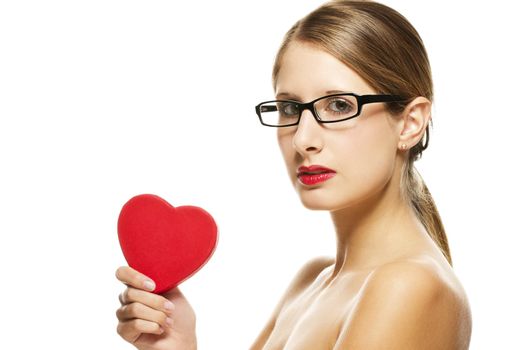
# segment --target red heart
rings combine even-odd
[[[129,266],[146,275],[154,280],[156,287],[153,292],[159,294],[171,289],[195,273],[209,260],[215,249],[217,242],[217,227],[212,216],[203,209],[195,206],[186,206],[174,207],[160,197],[150,194],[144,194],[133,197],[123,206],[118,219],[118,237],[125,258]]]

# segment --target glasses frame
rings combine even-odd
[[[301,119],[303,111],[308,109],[319,123],[334,123],[354,118],[360,115],[363,105],[372,103],[385,102],[394,102],[406,100],[398,95],[373,94],[365,95],[360,95],[353,93],[338,93],[324,96],[315,99],[309,102],[303,103],[293,100],[271,100],[262,102],[255,106],[256,114],[257,114],[262,125],[270,127],[285,127],[298,125]],[[357,102],[357,111],[355,115],[336,120],[325,121],[321,119],[314,108],[314,104],[318,101],[327,98],[339,96],[352,96],[356,98]],[[299,111],[299,116],[296,122],[283,125],[273,125],[264,123],[261,111],[261,107],[265,104],[274,102],[277,103],[287,102],[297,104]],[[276,109],[273,111],[277,111],[277,107]]]

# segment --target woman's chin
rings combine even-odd
[[[300,186],[296,188],[300,200],[304,207],[311,210],[317,210],[334,211],[360,204],[368,197],[362,193],[352,193],[346,192],[346,196],[342,189],[336,191],[331,191],[326,188],[312,188],[306,189]]]
[[[312,193],[314,191],[309,191],[307,192],[299,192],[299,197],[304,207],[311,210],[325,210],[330,211],[335,210],[338,206],[336,202],[332,196],[328,196],[320,194]]]

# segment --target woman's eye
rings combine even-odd
[[[354,105],[351,103],[345,100],[341,99],[335,99],[337,100],[332,100],[328,105],[329,112],[333,112],[337,113],[344,114],[350,113],[354,111]]]
[[[285,103],[281,105],[279,109],[281,112],[283,114],[287,116],[295,116],[299,113],[299,109],[297,105],[292,103]]]

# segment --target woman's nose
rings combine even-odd
[[[302,154],[307,154],[318,153],[323,148],[323,140],[322,136],[323,128],[321,122],[320,124],[310,110],[304,110],[302,114],[293,139],[293,144],[296,151]]]

